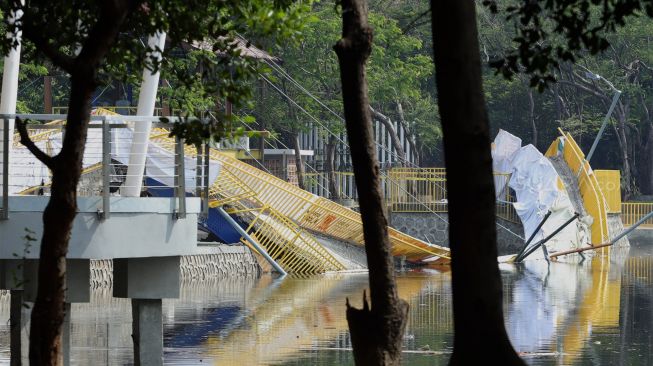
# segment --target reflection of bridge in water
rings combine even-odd
[[[286,359],[297,358],[302,351],[318,350],[323,347],[350,348],[345,315],[345,302],[348,297],[354,305],[360,305],[363,291],[367,286],[367,274],[343,276],[339,275],[327,276],[305,279],[291,279],[282,283],[264,302],[252,309],[241,325],[225,336],[212,336],[208,337],[206,346],[214,363],[218,365],[246,364],[253,365],[276,363]],[[438,281],[446,281],[440,277],[413,276],[397,278],[400,297],[410,301],[412,306],[418,306],[420,300],[419,296],[423,289]],[[420,318],[411,318],[411,322]]]
[[[165,354],[167,363],[200,361],[221,365],[254,365],[316,361],[342,363],[351,362],[350,344],[345,315],[345,301],[347,297],[356,305],[360,305],[362,292],[367,286],[367,274],[331,275],[307,278],[288,278],[278,283],[269,277],[244,279],[234,278],[183,284],[180,299],[164,302]],[[527,358],[536,356],[556,359],[559,364],[575,364],[594,357],[629,365],[628,350],[637,347],[638,354],[645,355],[651,350],[649,329],[653,324],[651,279],[653,275],[653,256],[644,256],[612,261],[597,256],[583,264],[553,263],[548,275],[536,267],[524,267],[524,272],[504,271],[506,322],[516,347]],[[72,358],[78,364],[123,364],[131,362],[131,313],[129,300],[112,298],[109,290],[95,290],[90,304],[74,304],[72,324]],[[451,350],[453,327],[449,273],[411,274],[398,278],[400,295],[411,304],[404,348],[415,353],[427,343],[434,352]],[[6,298],[0,302],[0,322],[8,317],[8,302]],[[530,324],[534,325],[531,333],[515,333],[511,328],[526,329]],[[0,345],[8,334],[8,328],[0,326]],[[425,355],[408,353],[407,360]],[[623,348],[625,356],[618,353]]]

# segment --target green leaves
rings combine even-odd
[[[246,39],[270,45],[286,42],[295,42],[303,32],[304,22],[303,14],[310,9],[310,2],[251,0],[165,0],[104,3],[100,1],[53,2],[42,0],[34,0],[21,7],[20,2],[1,0],[0,9],[6,16],[20,7],[24,13],[22,22],[10,25],[5,17],[5,31],[37,34],[44,41],[31,43],[36,37],[23,37],[24,60],[30,60],[29,67],[24,68],[23,75],[43,75],[49,72],[43,65],[49,64],[51,75],[58,64],[56,58],[73,59],[75,50],[93,43],[92,28],[116,6],[131,6],[126,19],[107,55],[96,65],[94,74],[98,85],[109,85],[116,81],[136,85],[140,84],[142,70],[146,68],[153,71],[161,69],[164,85],[159,91],[175,111],[182,111],[184,116],[200,115],[212,110],[214,119],[207,127],[195,120],[186,120],[187,126],[175,126],[175,133],[190,135],[190,140],[228,135],[229,119],[217,112],[228,102],[236,109],[246,107],[251,103],[253,80],[265,70],[257,60],[246,55],[250,45]],[[146,39],[157,32],[166,32],[167,43],[161,61],[153,52],[158,50],[148,49]],[[0,50],[5,54],[15,45],[16,39],[0,37]],[[22,104],[21,111],[29,111],[30,105]]]
[[[521,1],[512,6],[513,2],[488,0],[482,3],[494,13],[505,14],[505,18],[515,26],[516,34],[513,40],[515,47],[511,47],[505,54],[491,61],[490,66],[507,79],[522,71],[531,76],[530,84],[537,87],[540,91],[555,80],[554,73],[562,62],[573,62],[587,54],[595,55],[606,50],[610,45],[609,34],[624,26],[627,20],[640,16],[643,10],[653,17],[653,3],[636,0],[580,0]]]

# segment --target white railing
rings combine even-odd
[[[117,196],[124,189],[131,156],[130,149],[134,135],[133,127],[138,123],[153,122],[156,127],[170,128],[172,123],[180,122],[179,117],[169,117],[170,123],[161,123],[159,117],[105,115],[91,115],[83,161],[83,170],[78,189],[78,196],[102,196],[102,204],[98,211],[98,219],[109,219],[111,211],[111,196]],[[17,114],[19,115],[0,115],[3,131],[1,138],[2,156],[1,166],[2,176],[2,205],[0,213],[0,219],[6,219],[9,215],[9,197],[24,195],[49,195],[50,191],[51,174],[48,168],[35,157],[21,144],[17,134],[9,136],[9,120],[16,118],[29,122],[26,126],[29,134],[36,145],[48,155],[56,155],[62,147],[66,115]],[[208,152],[208,147],[203,145],[193,158],[187,156],[186,152],[196,147],[184,146],[184,140],[175,139],[173,144],[161,145],[150,141],[148,147],[145,179],[141,188],[143,192],[176,197],[175,218],[184,218],[186,213],[186,198],[187,193],[203,198],[203,213],[208,213],[209,161],[206,157]],[[163,190],[174,190],[173,194]]]

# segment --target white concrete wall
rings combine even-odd
[[[197,218],[200,211],[200,198],[187,198],[187,215],[185,219],[173,220],[176,198],[111,197],[111,217],[103,222],[97,218],[97,210],[102,207],[101,197],[79,197],[78,201],[79,213],[75,219],[69,249],[68,258],[108,259],[113,258],[131,258],[203,254],[207,250],[197,247]],[[11,259],[17,257],[38,258],[42,233],[42,214],[50,197],[44,196],[20,196],[10,198],[10,206],[9,220],[0,221],[0,259]],[[28,253],[24,253],[26,228],[33,230],[38,241],[32,243]]]

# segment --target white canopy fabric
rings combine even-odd
[[[495,140],[492,152],[493,156],[493,163],[495,170],[512,174],[508,186],[515,191],[516,201],[513,205],[523,225],[526,239],[531,236],[549,210],[551,215],[533,239],[533,244],[551,234],[576,213],[560,177],[550,161],[532,145],[521,147],[521,140],[504,130],[500,130]],[[590,233],[587,225],[578,220],[570,224],[545,244],[549,252],[553,252],[575,248],[589,244]],[[533,258],[543,258],[542,252],[538,251],[533,254]]]

